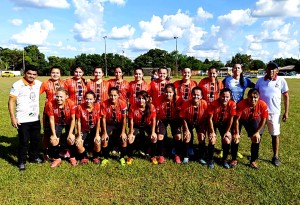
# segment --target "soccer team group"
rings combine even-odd
[[[257,162],[262,134],[266,123],[272,139],[273,156],[272,162],[275,166],[279,166],[279,160],[278,156],[281,110],[281,97],[284,101],[284,112],[281,120],[286,121],[288,117],[289,101],[288,86],[284,78],[277,76],[278,66],[274,61],[267,64],[266,75],[256,81],[256,85],[243,75],[241,64],[234,64],[231,76],[226,77],[222,80],[218,80],[218,71],[216,67],[209,67],[208,76],[198,83],[191,79],[191,68],[182,69],[182,79],[171,83],[168,78],[168,70],[164,67],[159,68],[156,75],[149,84],[143,79],[144,72],[141,68],[134,69],[134,80],[130,82],[124,81],[121,67],[116,67],[114,73],[115,79],[103,80],[103,70],[99,67],[94,68],[94,79],[83,79],[84,69],[76,65],[73,70],[73,78],[62,80],[59,67],[51,67],[51,78],[43,83],[36,79],[38,70],[33,66],[27,66],[24,73],[24,77],[13,84],[10,91],[8,106],[12,125],[18,132],[19,143],[18,154],[18,164],[19,170],[25,170],[26,161],[37,163],[41,163],[46,159],[51,158],[51,168],[59,166],[62,162],[61,155],[67,156],[71,165],[85,164],[91,161],[104,167],[109,161],[110,152],[113,147],[118,147],[120,164],[124,166],[133,164],[134,150],[141,150],[149,155],[151,163],[156,164],[164,163],[165,146],[164,139],[167,135],[167,127],[170,126],[172,137],[172,156],[177,164],[189,162],[189,157],[195,154],[193,150],[194,132],[198,139],[198,154],[199,163],[214,169],[214,154],[218,131],[221,137],[222,151],[222,166],[227,169],[236,167],[238,163],[237,159],[241,130],[243,126],[251,142],[250,168],[258,169]],[[40,131],[41,127],[39,113],[39,97],[42,93],[46,93],[46,99],[43,116],[44,135],[43,139],[44,159],[39,158]],[[246,88],[250,88],[247,94],[247,98],[243,99]],[[227,159],[230,151],[231,159]]]

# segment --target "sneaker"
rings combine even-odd
[[[24,171],[26,168],[24,163],[21,163],[18,165],[19,171]]]
[[[213,161],[209,161],[208,164],[208,168],[210,169],[214,169],[214,162]]]
[[[158,163],[161,164],[165,162],[163,161],[165,161],[163,156],[159,156],[158,159]]]
[[[93,160],[92,160],[94,164],[100,164],[100,160],[97,158],[93,158]]]
[[[238,163],[237,160],[232,160],[230,163],[230,167],[233,168],[235,168],[236,167]]]
[[[109,162],[109,160],[107,159],[103,159],[101,163],[101,166],[106,166]]]
[[[58,159],[54,159],[54,160],[51,164],[51,168],[54,168],[60,165],[61,164],[61,160],[59,157]]]
[[[227,161],[228,160],[224,160],[223,162],[223,166],[225,169],[229,169],[230,167]]]
[[[76,161],[75,157],[71,158],[70,157],[69,162],[70,162],[72,166],[77,166],[77,159]]]
[[[134,158],[128,157],[127,161],[127,165],[132,165],[133,159]]]
[[[250,163],[250,167],[256,170],[258,170],[259,169],[255,161],[251,162]]]
[[[189,158],[187,157],[186,156],[183,160],[183,164],[187,164],[189,162]]]
[[[59,153],[59,156],[63,158],[70,158],[70,153],[69,149],[67,149],[63,150],[63,151]]]
[[[177,155],[176,154],[174,160],[176,164],[181,164],[181,160],[179,156]]]
[[[153,163],[151,164],[157,165],[158,163],[157,159],[155,158],[157,157],[153,157],[149,160]]]
[[[223,157],[223,151],[222,150],[217,154],[217,158],[218,158],[222,159]]]
[[[280,164],[280,162],[278,157],[274,157],[272,158],[272,162],[277,168]]]
[[[244,157],[240,152],[237,152],[237,157],[241,159]]]
[[[205,160],[202,158],[200,160],[199,158],[199,163],[202,165],[206,165],[207,164]]]
[[[189,149],[188,147],[188,155],[190,156],[194,156],[195,155],[194,150],[194,149],[190,147]]]
[[[89,159],[85,158],[84,158],[80,160],[80,164],[87,164],[89,161]]]
[[[122,166],[125,166],[126,164],[126,162],[124,158],[120,158],[120,160],[119,160]]]

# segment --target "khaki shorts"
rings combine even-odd
[[[270,134],[271,135],[276,136],[280,135],[280,114],[275,114],[271,113],[271,114],[269,113],[267,121],[268,130]]]

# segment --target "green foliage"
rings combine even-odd
[[[250,70],[257,70],[261,69],[265,70],[266,66],[264,62],[260,60],[253,60],[250,65]]]
[[[258,163],[260,170],[254,170],[249,167],[247,158],[250,153],[250,142],[243,129],[240,147],[240,152],[244,155],[244,159],[238,159],[239,163],[236,168],[227,170],[221,167],[217,158],[215,169],[210,170],[193,160],[188,165],[175,165],[171,159],[167,159],[165,164],[154,166],[145,158],[135,158],[132,166],[121,167],[117,159],[110,159],[110,163],[104,168],[90,163],[73,167],[65,160],[59,168],[51,169],[49,163],[39,165],[27,163],[27,171],[19,172],[16,166],[16,159],[18,142],[16,130],[11,127],[7,106],[9,88],[16,78],[2,79],[0,94],[0,114],[1,118],[0,123],[1,130],[0,143],[0,192],[1,204],[179,204],[275,204],[300,204],[300,169],[299,152],[300,148],[299,139],[300,128],[298,124],[299,120],[300,100],[299,79],[288,79],[290,90],[290,110],[288,122],[281,124],[280,149],[280,155],[282,163],[277,169],[269,162],[272,156],[271,139],[267,131],[263,135]],[[42,109],[44,101],[43,95],[40,103]],[[48,78],[38,77],[42,82]],[[215,147],[220,148],[220,139]],[[193,76],[196,81],[200,80],[197,76]],[[195,138],[195,147],[198,142]],[[131,81],[132,77],[125,79]]]

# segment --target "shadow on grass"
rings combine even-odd
[[[17,157],[18,143],[18,138],[16,137],[14,137],[0,136],[0,150],[1,150],[0,154],[0,158],[1,158],[5,160],[9,163],[15,166],[17,165],[17,161],[14,159]],[[5,145],[6,144],[8,145]]]

